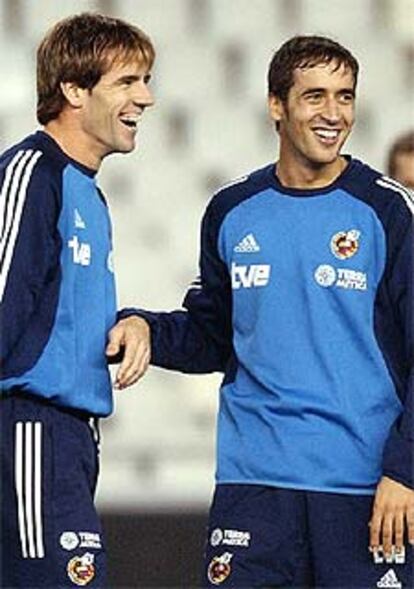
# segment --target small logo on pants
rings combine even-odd
[[[380,589],[401,589],[402,585],[393,569],[389,569],[387,573],[377,582],[377,587]]]
[[[75,585],[81,586],[85,586],[90,583],[95,576],[94,555],[90,553],[86,553],[82,556],[74,556],[68,563],[67,568],[67,572],[70,579]]]
[[[207,575],[209,582],[215,585],[219,585],[229,577],[231,573],[231,569],[230,562],[233,556],[231,553],[226,552],[220,556],[217,556],[213,558],[208,567]]]
[[[60,545],[66,550],[70,551],[76,549],[79,544],[79,540],[78,535],[74,532],[70,531],[66,531],[61,534],[60,539]]]

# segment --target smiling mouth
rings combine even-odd
[[[338,129],[336,129],[313,128],[313,132],[318,138],[322,143],[331,145],[336,143],[342,131]]]
[[[121,123],[130,129],[135,131],[137,128],[140,116],[141,115],[125,115],[120,117],[120,119]]]

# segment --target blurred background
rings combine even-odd
[[[266,112],[266,70],[274,50],[293,34],[324,34],[335,38],[353,52],[361,63],[356,128],[345,150],[384,170],[388,147],[397,135],[414,125],[414,0],[198,0],[0,0],[0,56],[2,83],[0,98],[0,141],[2,149],[35,129],[35,49],[43,34],[56,20],[79,11],[95,10],[129,20],[149,33],[158,51],[151,84],[157,104],[146,112],[138,134],[139,148],[132,155],[107,158],[98,179],[108,198],[114,222],[115,259],[120,306],[139,306],[155,309],[179,308],[189,282],[197,275],[199,221],[208,200],[219,185],[277,158],[277,138]],[[110,547],[112,587],[196,587],[199,575],[207,511],[214,485],[215,423],[219,375],[192,377],[152,369],[137,386],[116,394],[116,413],[103,424],[102,464],[98,500]]]

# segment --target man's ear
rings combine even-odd
[[[60,85],[61,90],[65,98],[69,105],[76,109],[83,107],[84,99],[85,95],[88,91],[79,87],[76,83],[72,82],[61,82]]]
[[[284,112],[284,108],[282,100],[278,97],[270,94],[268,98],[268,106],[270,117],[274,121],[278,126],[283,117]]]

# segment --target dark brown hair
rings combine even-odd
[[[289,91],[293,85],[294,81],[294,70],[297,68],[306,68],[315,66],[322,63],[328,63],[335,62],[337,67],[344,65],[351,70],[354,78],[354,88],[356,87],[359,68],[358,62],[348,50],[335,41],[325,37],[319,36],[295,36],[283,44],[274,54],[269,66],[268,75],[268,90],[269,94],[277,97],[286,102]]]
[[[82,88],[91,90],[99,81],[102,75],[106,73],[115,61],[124,62],[134,59],[144,64],[150,69],[155,58],[155,50],[149,37],[138,28],[119,19],[92,13],[84,13],[64,19],[55,24],[39,45],[37,53],[37,119],[43,126],[60,115],[66,101],[59,85],[64,82],[73,82]]]
[[[398,137],[391,146],[388,156],[387,173],[392,177],[394,177],[396,173],[396,163],[397,157],[401,154],[414,153],[414,130],[406,133]]]

